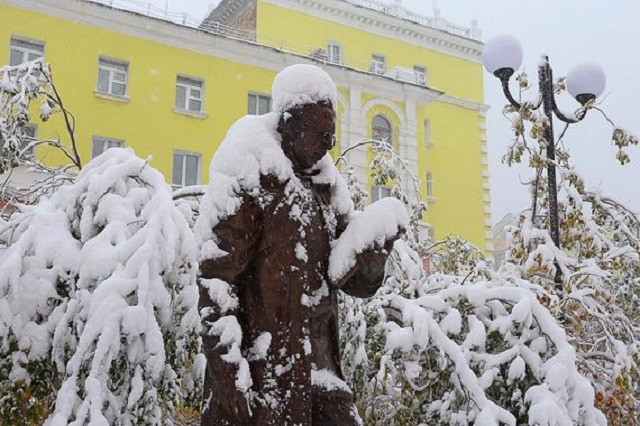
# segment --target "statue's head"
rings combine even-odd
[[[285,154],[292,161],[294,168],[301,170],[310,168],[318,162],[335,144],[335,108],[337,97],[337,88],[327,73],[318,66],[298,64],[283,69],[275,78],[272,90],[275,111],[281,114],[278,126],[278,130],[282,138],[282,148]]]

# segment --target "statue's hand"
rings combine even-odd
[[[369,297],[373,295],[382,284],[385,271],[385,265],[389,255],[393,249],[394,244],[405,232],[405,228],[399,228],[397,233],[393,236],[385,240],[384,244],[376,243],[371,247],[366,249],[361,252],[356,254],[356,265],[340,280],[334,284],[334,288],[341,289],[351,295],[357,297]]]
[[[395,241],[402,237],[405,232],[405,229],[399,229],[398,233],[385,241],[384,245],[375,244],[372,248],[366,250],[356,255],[358,268],[367,278],[379,280],[384,274],[384,270],[387,259],[393,248]]]

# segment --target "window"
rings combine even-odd
[[[425,119],[424,122],[424,138],[425,144],[427,147],[431,147],[432,145],[431,130],[431,124],[429,119]]]
[[[248,114],[253,115],[261,115],[270,112],[271,108],[271,97],[266,95],[262,95],[249,93],[248,98]]]
[[[99,58],[99,65],[98,82],[97,91],[99,92],[121,97],[125,97],[127,93],[128,77],[128,63],[120,61],[102,58]]]
[[[429,239],[434,242],[435,233],[434,235],[434,230],[433,226],[428,223],[421,222],[420,224],[419,222],[418,233],[418,237],[420,241],[423,241]]]
[[[173,169],[172,184],[175,186],[188,186],[197,185],[199,182],[200,171],[201,155],[196,153],[192,153],[177,151],[175,151],[173,155]]]
[[[177,76],[175,106],[176,109],[200,113],[203,111],[203,82],[204,81],[182,76]]]
[[[329,41],[328,46],[328,55],[327,62],[335,64],[342,64],[343,59],[342,56],[342,49],[340,45]]]
[[[387,187],[373,186],[372,185],[371,192],[371,201],[374,202],[378,200],[383,198],[390,197],[391,195],[391,189]]]
[[[372,139],[377,140],[381,140],[386,141],[389,143],[393,143],[393,138],[391,124],[387,119],[380,115],[376,115],[373,119],[372,124]]]
[[[433,200],[434,198],[433,183],[432,174],[431,172],[427,172],[426,177],[426,187],[427,199],[429,200]]]
[[[374,73],[375,74],[384,74],[386,69],[386,64],[385,57],[381,55],[374,55],[376,54],[372,55],[372,56],[370,68],[370,72]]]
[[[23,159],[32,159],[34,155],[34,147],[30,147],[29,149],[25,150],[31,142],[37,140],[37,126],[31,123],[27,123],[23,128],[22,136],[20,139],[20,144],[19,149],[22,154],[21,157]]]
[[[110,138],[93,136],[92,153],[92,159],[104,153],[107,149],[119,147],[124,147],[124,141],[122,140]]]
[[[419,85],[426,86],[427,84],[427,71],[425,67],[417,65],[413,67],[415,79],[415,83]]]
[[[11,37],[10,42],[10,55],[9,66],[15,66],[26,62],[31,61],[44,56],[44,42],[34,41],[29,41],[21,38]]]

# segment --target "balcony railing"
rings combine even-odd
[[[479,41],[481,40],[481,31],[478,26],[476,21],[473,21],[471,27],[460,26],[452,23],[440,17],[439,9],[435,9],[433,18],[410,10],[396,3],[392,3],[376,0],[342,0],[354,5],[373,10],[402,19],[414,22],[424,26],[444,31],[451,34]]]

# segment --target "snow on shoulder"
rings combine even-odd
[[[210,182],[201,203],[200,215],[195,225],[196,237],[202,249],[202,259],[210,259],[226,255],[214,244],[215,239],[211,231],[220,220],[236,213],[242,204],[243,196],[258,196],[260,190],[261,176],[271,175],[283,183],[289,181],[292,186],[299,182],[293,171],[292,164],[281,148],[281,137],[278,131],[278,123],[284,111],[298,105],[323,101],[330,101],[335,108],[337,97],[337,88],[326,72],[316,66],[297,64],[283,69],[276,77],[273,84],[274,112],[258,116],[249,115],[240,119],[232,125],[212,160],[210,167]],[[329,184],[332,188],[331,202],[340,214],[348,214],[352,208],[346,184],[335,167],[329,153],[313,167],[314,174],[313,181],[317,184]]]
[[[356,255],[375,245],[382,247],[386,241],[396,235],[400,229],[407,229],[409,225],[409,217],[404,204],[396,198],[388,197],[371,204],[362,211],[353,214],[345,230],[333,245],[329,261],[329,277],[334,284],[338,283],[356,264]]]
[[[300,105],[322,101],[330,101],[335,110],[337,99],[337,90],[335,84],[329,75],[323,70],[315,65],[303,64],[296,64],[285,68],[279,72],[274,81],[272,87],[274,110],[278,112],[283,112]]]

